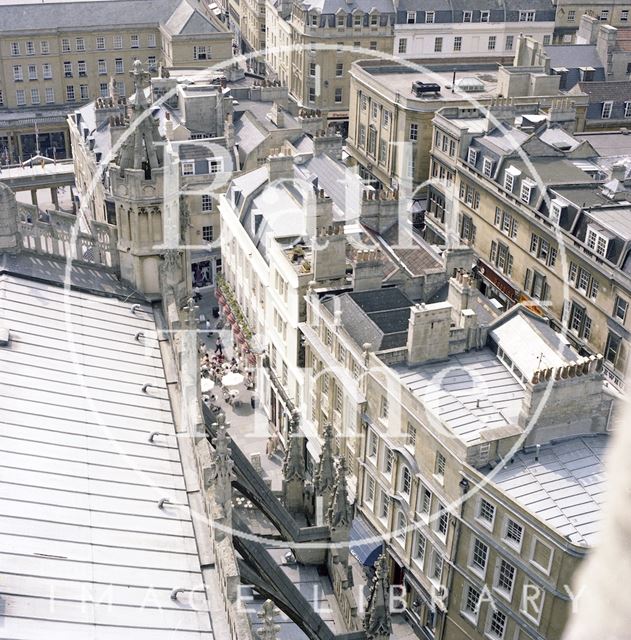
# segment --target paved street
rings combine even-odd
[[[246,390],[244,383],[233,388],[239,391],[237,402],[232,406],[225,401],[220,390],[213,389],[214,403],[221,407],[230,426],[230,435],[248,457],[252,460],[252,456],[258,455],[260,459],[262,477],[271,482],[271,489],[280,491],[282,485],[282,464],[284,452],[279,444],[276,454],[268,458],[266,454],[267,443],[271,433],[267,416],[260,406],[260,402],[256,401],[256,409],[252,408],[251,400],[253,396],[258,401],[256,391]],[[232,333],[230,329],[216,328],[222,324],[220,319],[213,317],[212,311],[218,304],[211,289],[200,290],[202,298],[198,303],[200,317],[204,318],[200,323],[200,340],[204,343],[211,354],[215,351],[217,335],[221,336],[226,357],[229,361],[233,355]],[[206,322],[210,322],[210,330],[206,331]]]

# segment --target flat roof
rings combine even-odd
[[[2,450],[0,548],[3,558],[3,636],[15,638],[44,637],[52,640],[71,637],[100,640],[133,637],[139,640],[210,640],[213,636],[187,494],[159,348],[152,334],[156,329],[151,306],[144,304],[133,314],[130,302],[73,290],[4,274],[0,276],[1,317],[10,330],[10,344],[0,348]],[[169,595],[176,586],[190,591],[191,607],[173,602]],[[138,330],[146,334],[142,343],[133,339]],[[154,430],[162,434],[151,444],[148,437]],[[160,509],[157,502],[164,497],[172,503]],[[154,385],[147,394],[141,391],[145,382]]]
[[[497,65],[487,65],[480,70],[471,69],[456,71],[456,85],[459,79],[474,78],[480,82],[483,87],[482,91],[465,92],[457,88],[452,92],[451,88],[453,80],[453,69],[446,68],[434,71],[429,69],[423,72],[416,71],[402,66],[398,67],[394,65],[385,67],[367,65],[359,65],[363,71],[369,74],[374,82],[391,92],[401,94],[402,97],[420,102],[439,102],[443,103],[453,101],[478,100],[482,98],[491,98],[497,96],[498,69]],[[439,84],[441,88],[440,94],[428,93],[419,98],[412,91],[412,83],[416,81]]]
[[[593,546],[600,530],[601,512],[604,501],[606,478],[604,470],[604,457],[609,436],[602,434],[598,436],[573,438],[541,447],[537,461],[535,450],[517,453],[512,460],[493,477],[493,483],[510,497],[575,544]]]
[[[412,393],[425,404],[425,408],[468,445],[477,443],[484,429],[515,425],[525,394],[524,388],[490,348],[481,349],[450,356],[447,361],[410,366],[406,365],[395,365],[391,368]]]

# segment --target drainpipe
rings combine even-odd
[[[465,503],[465,497],[469,490],[470,483],[464,476],[459,483],[462,490],[462,494],[463,498],[460,507],[459,519],[456,521],[454,535],[454,541],[452,546],[451,563],[447,587],[448,601],[446,609],[449,610],[449,604],[451,600],[453,578],[455,571],[453,567],[458,556],[461,527]],[[445,630],[446,614],[443,618],[443,622],[440,634],[440,640],[444,640]]]

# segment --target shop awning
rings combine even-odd
[[[350,544],[349,549],[352,554],[363,566],[372,567],[383,550],[384,542],[381,536],[371,524],[362,516],[358,514],[353,520],[350,533]]]

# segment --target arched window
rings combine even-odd
[[[396,526],[397,526],[395,534],[398,539],[404,541],[406,536],[407,530],[407,519],[405,515],[402,511],[398,511],[397,518]]]
[[[410,495],[412,480],[412,476],[407,466],[403,466],[402,469],[400,491],[404,494],[408,496]]]

